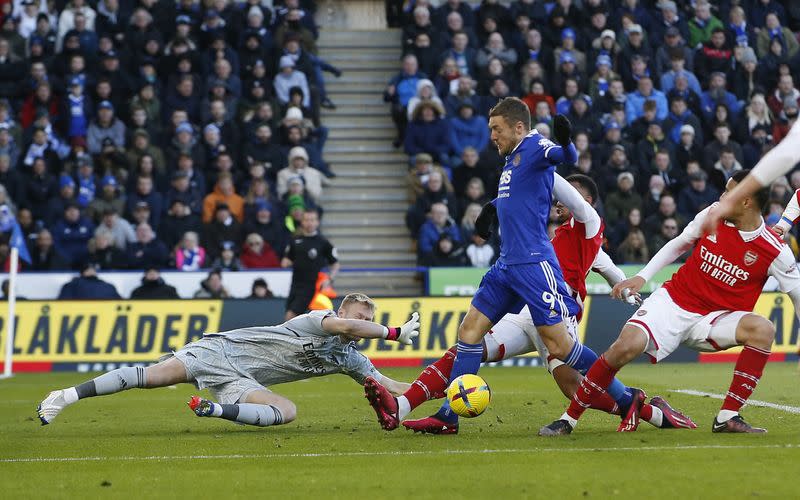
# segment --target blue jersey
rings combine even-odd
[[[548,228],[549,216],[552,203],[552,190],[554,179],[554,165],[559,163],[565,158],[562,148],[540,134],[534,129],[523,139],[506,159],[502,174],[499,181],[498,196],[494,202],[497,208],[501,241],[501,249],[499,261],[507,265],[542,262],[548,260],[556,263],[556,257],[548,236]],[[574,152],[574,146],[570,145],[570,149]]]

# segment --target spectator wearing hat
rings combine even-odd
[[[299,231],[301,227],[304,214],[307,208],[303,195],[299,194],[293,194],[289,195],[288,192],[283,204],[285,208],[286,215],[283,222],[287,231],[293,235]]]
[[[95,237],[101,234],[105,234],[110,237],[112,245],[124,252],[128,244],[136,241],[136,233],[132,225],[125,219],[119,216],[117,210],[110,208],[104,212],[94,233]]]
[[[135,190],[128,195],[126,202],[127,210],[128,214],[132,214],[143,203],[149,211],[148,223],[153,227],[158,228],[160,223],[161,216],[163,209],[163,198],[160,192],[154,190],[154,181],[152,177],[146,176],[140,176],[137,180]]]
[[[595,61],[595,71],[588,83],[589,94],[593,101],[602,98],[609,92],[610,82],[620,77],[612,69],[612,59],[606,54],[600,54]]]
[[[445,189],[449,192],[453,192],[453,188],[446,173],[442,167],[433,164],[433,159],[428,153],[422,153],[416,156],[413,169],[408,172],[407,179],[408,199],[410,204],[414,204],[419,196],[424,193],[430,179],[430,175],[434,172],[438,172],[441,176],[444,182]]]
[[[574,96],[567,93],[566,88],[570,85],[569,80],[575,80],[575,85],[579,90],[585,79],[583,74],[578,70],[576,60],[571,51],[562,51],[559,57],[557,68],[552,77],[551,84],[551,88],[556,89],[564,89],[564,96],[569,100]]]
[[[214,270],[208,273],[207,278],[202,281],[198,290],[194,293],[193,297],[201,299],[222,299],[229,298],[230,296],[222,281],[222,273],[218,270]]]
[[[241,259],[242,267],[246,269],[254,269],[277,268],[281,266],[278,257],[270,244],[263,239],[258,233],[249,233],[246,238],[242,250]]]
[[[689,47],[698,48],[710,40],[713,30],[717,28],[725,28],[720,19],[713,15],[712,16],[710,3],[706,0],[698,0],[694,6],[694,15],[688,22],[689,36],[688,41]]]
[[[592,152],[592,157],[597,165],[606,165],[612,153],[612,148],[618,145],[622,146],[627,156],[630,156],[631,146],[627,141],[623,139],[622,128],[620,124],[612,118],[609,118],[603,126],[602,140],[594,145]]]
[[[167,248],[163,241],[157,239],[155,234],[150,225],[146,223],[139,223],[136,228],[136,241],[128,245],[126,249],[126,257],[128,265],[132,269],[139,269],[154,266],[160,268],[166,267],[167,262],[169,255]]]
[[[177,161],[178,156],[183,153],[188,154],[192,157],[193,164],[197,166],[206,165],[206,161],[211,161],[211,158],[207,158],[203,146],[200,142],[195,134],[195,128],[188,122],[182,122],[176,126],[174,135],[166,148],[166,157],[168,165],[174,165]]]
[[[272,292],[269,288],[267,282],[262,278],[256,278],[253,282],[251,290],[251,295],[246,298],[251,299],[260,299],[275,298]]]
[[[447,121],[442,118],[444,111],[441,107],[432,102],[422,102],[416,107],[414,115],[407,128],[404,146],[405,151],[409,156],[412,164],[416,155],[422,153],[429,154],[448,168],[449,136],[450,132]]]
[[[189,230],[181,234],[180,241],[174,251],[175,267],[181,271],[196,271],[206,267],[206,251],[199,243],[199,239],[198,234],[194,231]]]
[[[114,107],[109,100],[99,102],[96,119],[91,121],[87,133],[88,152],[95,155],[101,153],[104,139],[110,139],[115,148],[123,149],[125,146],[125,134],[126,128],[122,121],[118,119],[114,116]]]
[[[223,271],[231,271],[235,272],[241,270],[241,264],[240,260],[237,256],[237,245],[231,241],[223,241],[219,253],[212,263],[211,267]]]
[[[564,52],[570,54],[577,70],[580,74],[585,74],[587,69],[587,59],[585,54],[577,48],[576,43],[577,34],[573,28],[569,27],[564,27],[561,32],[561,42],[560,46],[556,47],[553,52],[553,63],[555,67],[560,67],[563,62],[561,56]]]
[[[81,215],[79,208],[76,203],[71,203],[65,206],[63,217],[59,221],[54,224],[52,231],[56,249],[67,261],[71,265],[75,265],[88,255],[87,243],[91,239],[95,229],[94,224],[87,218]]]
[[[765,23],[764,28],[760,30],[757,39],[757,50],[759,57],[766,57],[770,51],[770,45],[776,40],[782,45],[783,53],[788,59],[792,57],[797,53],[800,48],[797,39],[792,31],[782,25],[780,18],[776,13],[771,12],[765,15]]]
[[[75,180],[77,193],[76,200],[81,210],[86,209],[95,198],[97,190],[97,179],[94,173],[94,166],[89,157],[78,162],[78,167]],[[106,138],[104,141],[104,148],[109,147],[110,139]]]
[[[407,107],[407,119],[412,120],[416,109],[421,103],[428,102],[435,103],[440,109],[444,109],[442,101],[438,95],[436,88],[431,80],[427,79],[420,79],[417,83],[416,95],[409,100]]]
[[[177,196],[171,199],[168,209],[161,223],[160,239],[162,239],[170,250],[174,248],[185,232],[192,231],[199,234],[202,229],[202,223],[199,215],[192,212],[188,203],[181,196]]]
[[[311,104],[310,97],[310,90],[306,75],[299,71],[295,70],[295,63],[292,57],[288,55],[285,55],[280,58],[279,66],[280,72],[274,77],[273,86],[278,100],[283,104],[289,103],[289,90],[293,87],[299,87],[303,93],[303,106],[309,108]]]
[[[683,68],[690,72],[694,70],[694,51],[686,45],[687,36],[681,31],[673,26],[668,28],[663,32],[663,36],[659,38],[655,38],[653,42],[659,42],[655,54],[654,68],[657,74],[664,74],[672,69],[672,61],[673,55],[676,59],[679,51],[684,62]]]
[[[60,174],[58,182],[58,196],[48,200],[44,220],[46,226],[52,227],[63,215],[67,204],[76,203],[75,190],[75,182],[68,174]]]
[[[293,148],[289,151],[288,158],[288,166],[278,172],[276,190],[279,197],[283,197],[288,191],[288,182],[291,177],[300,177],[303,179],[305,190],[315,202],[320,199],[322,192],[322,177],[319,171],[308,166],[308,155],[305,148],[298,146]]]
[[[708,178],[707,174],[702,170],[689,175],[689,184],[682,189],[678,196],[678,210],[687,220],[691,220],[701,211],[715,202],[719,199],[719,192],[707,182]]]
[[[53,238],[51,233],[47,228],[43,228],[38,231],[35,241],[30,250],[31,259],[30,270],[35,271],[48,271],[67,270],[70,266],[55,248]]]
[[[667,40],[667,31],[673,29],[677,36],[682,40],[687,40],[689,36],[688,26],[686,21],[678,10],[676,2],[669,0],[661,0],[656,5],[657,12],[653,15],[653,21],[649,29],[650,39],[654,49]]]
[[[125,152],[129,170],[135,170],[142,156],[148,155],[152,158],[154,169],[159,173],[166,171],[166,162],[162,149],[151,142],[151,134],[145,128],[136,128],[133,132],[129,145]],[[143,108],[137,107],[133,112],[134,116],[140,113],[147,116]]]
[[[680,136],[679,141],[674,150],[675,158],[677,165],[686,172],[689,162],[696,162],[701,165],[703,156],[702,143],[696,139],[696,129],[691,125],[685,124],[680,127]]]
[[[111,284],[100,279],[97,274],[95,266],[86,260],[81,266],[79,277],[74,278],[63,286],[60,291],[58,297],[59,300],[88,300],[121,299],[115,287]]]
[[[486,118],[475,113],[475,109],[470,103],[463,103],[460,107],[457,115],[448,118],[449,124],[451,153],[456,157],[450,159],[449,164],[455,166],[460,166],[461,162],[461,157],[465,148],[472,147],[479,151],[483,151],[488,145],[489,137],[488,130],[486,126]]]
[[[102,231],[100,234],[96,234],[88,243],[88,261],[92,264],[99,270],[120,270],[128,268],[126,253],[118,247],[114,245],[112,235]]]
[[[229,206],[224,202],[219,202],[214,209],[213,216],[209,222],[204,224],[202,242],[208,254],[208,258],[212,260],[219,256],[222,247],[222,243],[226,241],[231,241],[238,245],[242,240],[242,228],[240,224],[233,215]]]
[[[741,101],[745,101],[762,86],[760,81],[759,74],[758,60],[752,47],[745,47],[741,52],[734,72],[733,83],[733,92],[737,99]]]
[[[284,249],[289,236],[286,228],[280,218],[280,214],[274,205],[266,201],[257,201],[254,205],[252,213],[248,216],[243,229],[244,234],[248,234],[257,233],[280,257]]]
[[[639,57],[649,68],[649,64],[654,61],[654,55],[650,45],[647,41],[647,34],[641,24],[632,24],[624,31],[625,35],[621,41],[622,49],[617,61],[618,65],[618,70],[624,81],[631,81],[633,73],[631,65],[635,57]]]
[[[76,137],[86,138],[88,133],[89,124],[93,117],[93,106],[90,97],[84,94],[83,83],[79,78],[73,78],[69,83],[69,91],[63,100],[62,109],[60,113],[65,119],[65,130],[67,139],[71,140]]]
[[[115,50],[112,49],[102,54],[100,67],[97,73],[99,79],[106,79],[110,82],[116,96],[120,98],[126,103],[134,91],[134,84],[126,69],[120,64],[120,54]],[[121,112],[125,112],[128,108],[122,108]]]
[[[176,300],[180,298],[176,290],[173,286],[167,284],[161,276],[158,268],[154,266],[150,266],[145,270],[141,281],[141,285],[133,290],[130,298],[133,300]]]
[[[180,198],[181,201],[188,206],[192,214],[199,216],[202,214],[203,204],[203,197],[197,187],[191,184],[188,173],[177,169],[172,175],[171,184],[165,195],[165,207],[171,207],[173,200]]]
[[[606,196],[605,204],[605,219],[610,226],[625,218],[630,211],[635,208],[641,210],[642,206],[642,200],[638,193],[634,190],[634,177],[632,173],[628,172],[622,172],[618,174],[616,182],[617,189]]]
[[[660,121],[666,119],[668,112],[668,105],[666,97],[664,93],[654,88],[652,80],[649,76],[644,76],[638,80],[637,87],[635,91],[628,94],[625,107],[626,119],[629,123],[644,115],[644,107],[645,101],[654,101],[656,105],[656,109],[655,118]]]

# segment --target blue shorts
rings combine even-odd
[[[507,265],[500,262],[495,263],[484,276],[472,301],[473,306],[495,323],[508,313],[518,313],[526,304],[529,308],[535,326],[547,326],[554,325],[578,313],[580,309],[577,303],[567,292],[562,274],[558,264],[546,260],[538,263]]]

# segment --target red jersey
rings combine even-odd
[[[554,248],[565,281],[573,291],[578,294],[583,302],[587,294],[585,281],[587,275],[596,259],[603,242],[604,225],[601,220],[599,232],[592,238],[586,239],[586,229],[585,224],[577,221],[573,217],[555,230],[555,235],[551,242]]]
[[[664,286],[675,303],[686,311],[704,315],[718,310],[743,311],[752,311],[769,276],[773,275],[777,278],[783,291],[789,291],[796,286],[797,271],[791,253],[774,232],[763,224],[758,230],[744,233],[728,222],[719,222],[716,235],[707,235],[697,238],[692,254]],[[699,225],[696,218],[685,231],[699,230]]]

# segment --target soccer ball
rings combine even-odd
[[[482,377],[472,374],[465,374],[458,377],[452,381],[447,389],[446,394],[451,409],[457,414],[462,417],[470,418],[475,417],[483,413],[490,403],[491,397],[491,391],[487,383]]]

